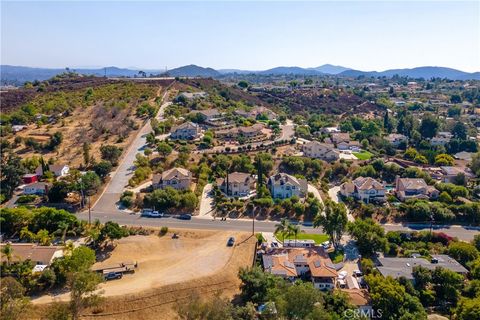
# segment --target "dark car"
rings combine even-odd
[[[105,280],[109,280],[120,279],[124,276],[123,275],[121,272],[109,272],[109,273],[105,275]]]
[[[233,246],[235,242],[235,238],[234,237],[230,237],[227,242],[227,246],[229,246],[229,247]]]
[[[178,218],[182,220],[191,220],[192,218],[191,214],[181,214]]]

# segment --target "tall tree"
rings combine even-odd
[[[280,223],[276,224],[275,227],[275,231],[276,235],[278,233],[282,235],[282,246],[284,243],[285,236],[288,232],[288,229],[290,224],[288,220],[286,218],[282,218],[284,219],[281,219]]]
[[[348,220],[346,208],[343,203],[336,203],[328,199],[325,203],[325,210],[324,215],[321,214],[316,217],[314,221],[314,226],[317,227],[322,226],[325,232],[330,238],[334,247],[337,247],[344,232],[345,232]]]
[[[20,184],[22,180],[22,176],[25,174],[25,170],[21,162],[21,158],[13,153],[3,153],[1,159],[0,182],[0,188],[3,194],[8,195],[6,196],[11,197],[16,187]]]
[[[440,125],[438,118],[430,114],[426,114],[422,119],[419,131],[423,138],[430,138],[434,137],[437,133]]]
[[[347,229],[352,238],[357,241],[357,245],[361,254],[364,255],[371,255],[378,251],[385,251],[388,243],[383,228],[371,219],[358,219],[353,222],[348,223]]]

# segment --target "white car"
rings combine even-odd
[[[163,217],[164,214],[159,212],[160,211],[153,211],[148,215],[151,217]]]
[[[321,244],[324,249],[329,249],[331,246],[332,245],[330,241],[326,241]]]
[[[341,271],[340,273],[339,271],[338,278],[338,279],[342,280],[345,279],[348,274],[348,272],[346,271]]]

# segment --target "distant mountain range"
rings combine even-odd
[[[374,71],[362,71],[340,66],[326,64],[321,66],[312,68],[305,68],[293,66],[289,67],[282,66],[266,70],[253,71],[234,69],[225,69],[217,70],[194,65],[189,65],[169,70],[168,71],[169,76],[207,77],[211,77],[215,78],[230,74],[286,75],[302,75],[306,76],[335,75],[342,77],[356,77],[360,76],[371,77],[391,77],[396,75],[413,78],[422,78],[429,79],[433,77],[440,78],[446,78],[454,80],[480,80],[480,72],[469,73],[450,68],[440,67],[432,67],[428,66],[409,69],[392,69],[380,72]],[[48,79],[67,70],[63,69],[37,68],[18,66],[0,65],[1,84],[13,84],[20,85],[27,81],[44,80]],[[91,69],[84,68],[74,69],[69,69],[81,74],[90,75],[116,77],[129,77],[140,76],[140,71],[144,71],[148,75],[153,74],[155,75],[164,73],[164,70],[144,70],[110,67],[105,68]]]

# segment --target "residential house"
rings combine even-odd
[[[185,122],[176,127],[172,129],[172,134],[171,132],[170,137],[173,139],[179,139],[186,140],[195,139],[199,137],[201,130],[198,124],[196,124],[192,122]]]
[[[264,271],[292,280],[302,276],[308,278],[310,278],[315,288],[322,290],[331,290],[335,288],[338,275],[337,270],[325,250],[321,247],[315,247],[311,248],[273,248],[262,256]]]
[[[364,289],[354,288],[353,289],[349,288],[350,289],[341,289],[342,292],[346,293],[347,296],[350,303],[357,307],[361,312],[360,314],[370,314],[372,311],[371,297],[370,296],[368,290]]]
[[[400,145],[408,142],[408,138],[404,135],[403,134],[391,133],[393,134],[389,134],[385,139],[395,147],[399,147]]]
[[[38,181],[38,177],[37,174],[26,174],[22,177],[23,183],[28,184],[30,184]]]
[[[430,260],[419,257],[406,258],[390,257],[378,258],[378,263],[377,270],[385,277],[390,276],[396,279],[403,277],[409,280],[414,280],[413,273],[413,268],[417,266],[421,266],[430,270],[434,270],[435,268],[440,267],[450,270],[463,275],[467,275],[468,270],[459,263],[459,262],[447,255],[432,255]]]
[[[23,190],[23,194],[28,195],[46,195],[51,185],[50,183],[42,182],[36,182],[25,186]]]
[[[173,188],[177,190],[189,190],[192,182],[192,174],[189,170],[182,168],[173,168],[163,172],[162,174],[154,174],[152,180],[152,184],[153,188],[158,189],[163,189],[167,187]]]
[[[221,119],[223,115],[218,109],[214,108],[215,109],[200,110],[196,111],[192,111],[192,114],[195,113],[201,114],[204,117],[206,121],[213,121]]]
[[[228,139],[236,139],[239,137],[243,137],[249,139],[257,137],[262,135],[264,127],[262,123],[257,123],[253,125],[245,127],[246,126],[240,127],[235,127],[230,129],[220,130],[215,132],[215,136],[219,138]]]
[[[307,180],[303,179],[297,179],[296,177],[289,175],[285,173],[278,173],[270,177],[267,184],[273,198],[278,198],[282,199],[289,198],[293,196],[304,197],[307,191],[308,185]]]
[[[464,176],[467,181],[470,179],[474,178],[475,176],[472,171],[468,168],[463,167],[445,166],[441,166],[442,174],[442,182],[447,183],[453,183],[458,176],[460,175],[464,175]]]
[[[268,120],[274,120],[277,118],[277,114],[271,110],[263,106],[255,106],[255,107],[248,111],[242,110],[236,110],[234,113],[243,117],[256,119],[261,116],[265,116]]]
[[[472,161],[473,153],[464,151],[462,151],[455,154],[454,153],[454,158],[458,160],[471,161]]]
[[[350,142],[350,137],[349,133],[332,133],[331,136],[331,141],[336,145],[337,145],[342,142]]]
[[[353,152],[360,152],[361,150],[361,146],[359,142],[357,141],[350,141],[346,142],[344,141],[337,144],[337,148],[342,151],[349,150]]]
[[[207,93],[202,91],[198,91],[200,92],[183,92],[178,96],[182,96],[187,99],[190,100],[192,99],[203,98],[207,96]]]
[[[335,161],[339,159],[339,152],[334,149],[333,145],[317,142],[319,141],[311,141],[303,144],[303,152],[306,157],[314,158],[323,160],[329,162]]]
[[[11,243],[10,245],[13,250],[12,262],[19,262],[27,260],[31,260],[34,264],[39,265],[48,266],[52,263],[55,258],[59,258],[63,256],[63,248],[60,246],[40,246],[36,244],[30,243]],[[1,258],[2,262],[6,261],[6,257],[2,253]],[[0,246],[3,252],[3,248],[7,245],[3,242]]]
[[[450,142],[450,138],[446,137],[434,136],[436,137],[431,138],[430,140],[430,144],[433,146],[444,146],[448,143]]]
[[[329,134],[335,133],[339,133],[342,131],[337,127],[324,127],[326,128],[322,128],[321,131],[322,133]]]
[[[255,178],[251,174],[238,172],[228,174],[227,180],[222,178],[217,179],[217,185],[220,189],[223,192],[229,196],[237,197],[241,197],[248,196],[251,192],[251,191],[255,189]]]
[[[340,191],[343,196],[349,197],[353,197],[366,203],[375,202],[384,202],[386,190],[384,185],[376,180],[370,177],[359,177],[351,182],[347,182],[341,185]]]
[[[52,164],[54,165],[49,165],[49,171],[50,171],[57,177],[63,177],[68,175],[69,171],[69,166],[64,164]]]
[[[69,171],[69,166],[64,164],[53,164],[48,166],[48,170],[53,173],[56,177],[63,177],[68,175]],[[41,176],[44,174],[42,166],[40,165],[35,169],[35,173],[37,176]]]
[[[440,192],[432,186],[427,185],[424,179],[418,178],[401,178],[397,176],[395,183],[395,191],[398,198],[402,201],[412,198],[433,199],[437,198]]]

